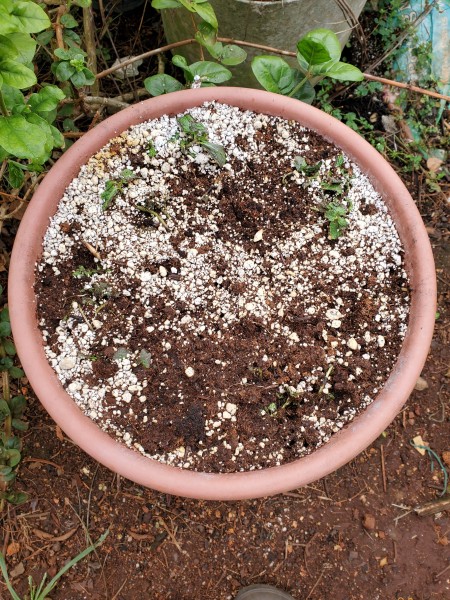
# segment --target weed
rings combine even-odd
[[[227,160],[227,156],[224,147],[218,144],[213,143],[208,140],[208,133],[206,127],[201,123],[196,121],[191,115],[187,114],[177,119],[177,120],[183,135],[180,140],[180,148],[185,152],[189,150],[192,146],[197,145],[201,146],[221,168],[223,167]]]
[[[55,587],[59,580],[65,573],[82,560],[102,544],[110,532],[107,530],[97,541],[93,543],[64,565],[56,575],[45,585],[47,580],[47,574],[45,574],[38,586],[35,585],[31,576],[29,576],[28,581],[29,588],[28,593],[29,600],[45,600]],[[22,600],[12,586],[8,573],[5,558],[0,551],[0,568],[7,588],[13,600]]]
[[[345,217],[349,210],[347,206],[336,201],[333,201],[327,204],[324,214],[325,218],[329,221],[329,235],[330,239],[335,240],[342,236],[345,229],[348,225],[348,221]]]
[[[17,468],[21,460],[21,439],[14,435],[12,431],[27,431],[28,423],[22,419],[26,406],[26,398],[22,395],[11,396],[10,383],[10,378],[20,378],[24,376],[24,372],[13,364],[16,353],[16,349],[11,337],[11,329],[8,310],[5,306],[0,313],[0,370],[2,374],[2,383],[3,391],[0,403],[0,512],[2,512],[5,501],[15,504],[23,503],[26,499],[26,494],[10,490],[11,484],[15,481]],[[0,297],[3,292],[2,286],[0,286]]]
[[[123,169],[118,178],[108,180],[105,185],[105,190],[101,193],[101,199],[103,200],[102,207],[103,211],[107,210],[116,196],[123,191],[124,187],[136,176],[133,171],[129,169]]]

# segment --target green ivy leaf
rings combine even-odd
[[[7,59],[16,59],[19,55],[18,50],[12,41],[6,36],[0,34],[0,55],[2,60]]]
[[[59,102],[65,98],[64,92],[58,87],[54,85],[49,85],[44,87],[37,93],[31,94],[27,103],[33,112],[43,116],[41,113],[52,111],[58,106]]]
[[[25,106],[25,98],[22,92],[16,88],[4,84],[1,90],[6,107],[8,111],[12,112],[14,108],[20,107],[21,105]]]
[[[236,45],[230,44],[223,46],[221,51],[217,53],[216,59],[220,61],[223,65],[234,66],[240,64],[245,61],[247,57],[247,53],[243,49]]]
[[[34,113],[29,113],[24,115],[28,123],[38,126],[41,130],[41,135],[43,147],[43,151],[41,155],[50,153],[53,147],[53,137],[52,132],[50,126],[46,120],[42,117]],[[40,163],[40,160],[36,161]],[[39,159],[42,157],[38,157]]]
[[[15,162],[16,161],[9,160],[7,164],[8,169],[7,174],[7,178],[9,185],[13,188],[19,188],[22,184],[24,180],[24,174],[20,164]]]
[[[14,344],[11,339],[10,341],[9,339],[3,341],[3,346],[5,350],[6,353],[10,356],[15,356],[16,354],[16,349]]]
[[[7,15],[6,20],[4,15],[0,15],[0,33],[4,33],[3,29],[5,26],[8,30],[5,33],[10,33],[14,31],[29,33],[37,33],[50,27],[51,23],[45,11],[34,2],[15,0],[2,0],[1,8]]]
[[[151,96],[157,96],[184,89],[184,86],[178,81],[174,78],[166,74],[159,74],[146,78],[144,81],[144,85],[147,90]]]
[[[364,78],[363,73],[356,67],[352,65],[342,62],[338,62],[325,71],[326,75],[334,79],[342,81],[362,81]]]
[[[51,30],[43,31],[43,32],[37,35],[35,39],[36,39],[37,44],[42,45],[40,46],[48,45],[53,38],[55,37],[55,33],[53,29]]]
[[[179,55],[175,55],[174,57],[173,55],[172,61],[173,65],[178,67],[184,70],[189,70],[188,63],[187,65],[187,61],[184,56]]]
[[[4,420],[5,416],[6,417],[10,416],[11,413],[9,405],[3,398],[0,398],[0,414]]]
[[[37,81],[36,77],[33,71],[27,67],[15,61],[6,59],[0,61],[0,73],[4,83],[18,89],[22,89],[30,87],[36,83]]]
[[[26,399],[23,395],[19,395],[14,397],[10,400],[10,406],[12,415],[19,418],[21,417],[26,407]]]
[[[42,155],[47,141],[43,135],[42,128],[30,122],[23,115],[14,115],[6,117],[0,116],[0,139],[3,148],[12,155],[18,158],[34,160]]]
[[[210,61],[200,61],[189,65],[189,72],[192,77],[191,82],[195,76],[199,76],[203,84],[204,83],[211,83],[215,84],[222,83],[229,80],[232,76],[232,73],[227,69],[221,65]]]
[[[10,449],[5,452],[7,460],[9,466],[13,468],[18,465],[21,459],[21,455],[19,451],[15,449]],[[12,423],[16,420],[14,419],[13,418]]]
[[[339,40],[334,32],[330,30],[319,28],[309,32],[297,43],[297,59],[299,60],[300,66],[306,70],[310,66],[321,65],[331,61],[336,62],[340,59],[341,53],[341,48]]]
[[[81,45],[81,39],[79,35],[73,30],[65,29],[63,32],[63,39],[66,44],[70,47],[73,48],[77,48],[80,43]]]
[[[203,2],[195,5],[195,12],[207,23],[211,25],[214,29],[218,30],[218,23],[216,15],[212,6],[209,2]]]
[[[64,148],[65,144],[65,139],[61,132],[55,127],[52,125],[48,125],[50,126],[50,130],[53,140],[53,147],[58,148]]]
[[[54,74],[59,81],[68,81],[76,71],[76,68],[69,63],[69,62],[64,60],[51,65],[51,69]]]
[[[62,15],[60,21],[62,25],[66,28],[70,29],[74,28],[78,26],[78,24],[75,18],[69,13],[64,13],[66,14]]]
[[[83,70],[81,71],[75,71],[70,78],[70,80],[75,87],[78,88],[82,87],[82,86],[86,85],[86,78]]]
[[[13,366],[10,368],[9,369],[9,375],[13,378],[19,379],[23,377],[24,377],[25,374],[23,370],[17,367]]]
[[[298,72],[297,70],[291,68],[285,60],[279,57],[271,56],[258,56],[253,59],[251,66],[253,73],[258,81],[267,91],[287,95],[293,89]]]
[[[14,418],[11,423],[13,428],[19,431],[27,431],[29,426],[29,424],[23,420]]]
[[[32,62],[35,54],[37,43],[29,34],[21,32],[15,32],[7,35],[7,38],[14,44],[18,51],[18,58],[15,60],[23,64],[27,64]]]
[[[170,8],[179,8],[182,6],[178,0],[152,0],[151,5],[154,9],[160,10]]]
[[[3,357],[1,358],[0,359],[0,371],[8,371],[13,365],[13,360],[9,357]]]
[[[4,321],[0,322],[0,337],[7,337],[11,335],[11,327],[9,322],[7,321]]]
[[[198,25],[197,31],[195,34],[195,38],[198,43],[207,48],[211,54],[211,48],[213,48],[216,43],[217,39],[217,30],[211,25],[205,21],[201,21]],[[214,58],[216,57],[212,54]],[[222,44],[219,45],[222,46]]]

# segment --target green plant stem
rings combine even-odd
[[[7,370],[2,372],[3,399],[9,404],[11,398],[10,393],[10,386],[9,375]],[[11,437],[12,427],[11,423],[12,419],[10,414],[4,421],[4,427],[6,438]],[[0,344],[0,357],[5,359],[6,353],[3,344]]]
[[[296,92],[301,89],[301,88],[307,80],[308,82],[308,76],[306,75],[293,89],[288,95],[289,97],[293,97]]]
[[[0,91],[0,109],[1,113],[5,116],[8,116],[8,110],[5,103],[1,90]]]

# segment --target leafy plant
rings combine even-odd
[[[13,434],[13,430],[26,431],[29,425],[23,420],[23,414],[26,407],[26,398],[22,395],[11,396],[10,383],[10,377],[19,378],[24,376],[24,372],[13,364],[16,353],[16,349],[11,337],[11,329],[8,310],[5,306],[0,313],[0,370],[2,374],[2,385],[3,391],[0,403],[0,513],[6,501],[16,504],[26,501],[26,495],[22,493],[13,491],[9,488],[16,478],[16,471],[21,459],[21,440]],[[0,286],[0,297],[3,292],[2,286]]]
[[[327,204],[324,212],[324,216],[329,222],[329,237],[333,240],[335,240],[342,236],[345,229],[348,225],[348,221],[345,217],[350,209],[344,204],[336,201],[332,201]]]
[[[59,580],[65,573],[82,560],[102,544],[110,532],[108,530],[102,534],[98,540],[90,545],[76,556],[65,564],[53,578],[46,585],[47,575],[45,573],[38,586],[35,585],[31,576],[28,577],[29,591],[28,596],[30,600],[45,600],[57,584]],[[7,588],[13,600],[22,600],[14,589],[9,578],[5,558],[0,551],[0,568]]]
[[[59,48],[54,51],[55,56],[60,59],[52,64],[51,69],[58,80],[62,82],[70,81],[76,88],[91,85],[95,82],[95,75],[86,67],[86,54],[80,47],[70,47],[66,49]]]
[[[135,177],[135,175],[133,171],[129,169],[123,169],[120,175],[117,179],[112,179],[107,181],[105,185],[105,190],[101,193],[101,198],[103,201],[102,206],[102,210],[107,210],[111,204],[113,200],[118,194],[122,192],[125,186],[129,181]]]
[[[64,146],[63,136],[52,124],[56,116],[56,106],[66,95],[54,85],[46,85],[39,91],[26,98],[20,90],[32,87],[37,81],[32,62],[36,51],[36,42],[30,34],[34,34],[50,27],[50,20],[42,8],[30,0],[0,0],[0,160],[8,159],[8,182],[13,186],[19,187],[23,179],[23,171],[36,169],[48,159],[53,148]],[[15,162],[14,159],[24,159],[29,161],[28,165]]]
[[[339,40],[333,31],[326,29],[314,29],[307,34],[297,43],[297,60],[300,68],[292,68],[282,57],[270,56],[256,56],[252,62],[252,70],[259,83],[268,91],[296,98],[311,104],[315,96],[314,85],[326,76],[341,81],[363,81],[363,74],[359,69],[347,63],[340,61],[341,49]]]
[[[149,77],[144,80],[144,85],[147,90],[152,96],[156,96],[180,90],[195,83],[200,87],[210,87],[229,80],[232,76],[231,72],[221,65],[210,61],[199,61],[189,65],[184,57],[180,55],[175,55],[172,60],[173,64],[183,70],[185,81],[185,86],[172,76],[165,74],[160,74]]]
[[[183,134],[183,137],[180,141],[180,146],[184,152],[194,145],[198,145],[202,147],[220,167],[223,167],[227,160],[227,156],[224,147],[218,144],[213,143],[208,141],[208,133],[206,127],[201,123],[195,120],[191,115],[187,114],[180,117],[177,120]]]

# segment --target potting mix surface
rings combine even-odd
[[[92,157],[68,187],[45,236],[43,256],[37,270],[38,319],[44,336],[46,355],[68,393],[91,419],[136,451],[180,467],[217,472],[256,469],[291,461],[318,448],[370,403],[386,381],[398,355],[407,325],[409,294],[400,241],[387,208],[365,175],[336,147],[298,124],[213,103],[189,111],[190,117],[163,117],[130,128]]]

